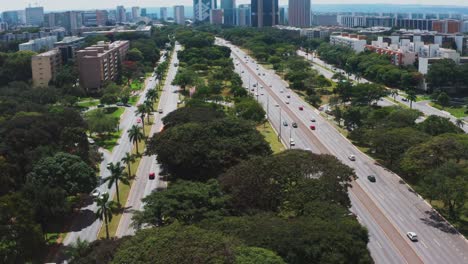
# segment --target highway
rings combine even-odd
[[[247,89],[255,96],[264,107],[273,126],[281,135],[281,139],[289,145],[290,136],[296,144],[292,148],[308,149],[316,153],[325,153],[334,155],[340,160],[354,169],[358,178],[353,184],[349,191],[352,206],[351,210],[356,214],[359,221],[368,228],[370,239],[368,246],[372,256],[376,263],[468,263],[468,242],[442,218],[416,193],[397,175],[376,164],[374,160],[360,151],[335,129],[326,119],[321,116],[319,111],[305,103],[297,94],[287,88],[287,84],[271,70],[266,70],[240,49],[221,39],[217,39],[217,44],[227,46],[231,48],[236,70],[241,76]],[[419,242],[412,242],[406,237],[406,233],[411,231],[417,233],[419,237]],[[374,183],[368,181],[367,175],[375,175],[378,180]],[[356,162],[348,159],[348,155],[356,155]],[[298,128],[292,128],[290,122],[297,122]],[[315,126],[317,130],[310,130],[311,125]],[[288,122],[287,126],[283,126],[283,121]],[[252,86],[258,83],[257,88]],[[298,109],[303,106],[303,110]],[[315,122],[310,121],[315,118]]]
[[[132,125],[137,125],[136,106],[126,107],[126,111],[122,114],[119,126],[119,129],[123,131],[121,136],[112,152],[101,149],[99,150],[103,155],[103,160],[100,165],[100,183],[98,187],[101,193],[108,192],[112,198],[115,191],[115,186],[108,188],[108,183],[103,183],[103,179],[110,176],[110,172],[107,168],[107,164],[111,162],[115,163],[120,161],[124,157],[126,153],[132,150],[133,146],[128,137],[128,131]],[[96,218],[95,213],[97,209],[96,203],[90,200],[90,203],[86,206],[80,209],[78,215],[74,218],[70,228],[70,231],[62,242],[66,246],[72,244],[79,238],[82,240],[92,241],[96,240],[100,229],[102,225],[102,221]],[[156,87],[158,80],[154,77],[148,77],[145,88],[141,93],[137,105],[141,104],[144,102],[146,94],[148,90]],[[160,62],[164,61],[165,57],[161,57]]]
[[[125,205],[125,212],[123,214],[116,232],[116,237],[121,237],[127,235],[134,235],[135,230],[132,226],[132,216],[134,210],[142,210],[144,205],[141,200],[143,198],[159,188],[164,188],[168,185],[166,182],[160,179],[160,168],[156,161],[156,155],[151,156],[144,156],[141,160],[138,169],[136,173],[136,177],[132,185],[128,199]],[[161,119],[169,113],[177,109],[177,103],[179,99],[179,94],[173,92],[178,90],[179,88],[171,84],[175,77],[178,67],[174,66],[174,63],[178,63],[177,51],[181,49],[181,45],[176,45],[175,50],[170,63],[166,79],[161,96],[158,109],[164,109],[162,114],[155,112],[155,120],[151,128],[150,137],[162,130],[163,126]],[[154,180],[149,180],[149,173],[154,172],[156,176]]]
[[[313,62],[312,67],[327,78],[331,79],[335,72],[339,71],[346,76],[346,73],[342,70],[334,70],[335,67],[327,63],[312,55],[308,55],[304,52],[298,49],[297,54],[303,57],[312,62]],[[429,105],[429,101],[420,101],[412,103],[412,108],[420,111],[426,116],[433,115],[440,116],[445,118],[449,118],[455,125],[458,119],[446,111],[442,111]],[[410,102],[406,100],[402,94],[399,94],[394,97],[398,102],[407,106],[410,107]],[[362,83],[369,83],[371,82],[363,78],[357,79],[352,73],[349,78],[355,82]],[[468,122],[464,121],[465,125],[461,128],[468,134]],[[383,99],[388,103],[394,104],[394,102],[385,98]]]

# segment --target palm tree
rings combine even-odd
[[[147,124],[149,124],[150,120],[150,113],[154,112],[154,105],[152,101],[147,100],[145,101],[144,101],[143,105],[145,106],[147,114]]]
[[[138,126],[134,125],[129,129],[128,134],[130,141],[137,145],[136,146],[137,154],[139,154],[138,146],[138,142],[140,142],[143,138],[144,140],[144,135]]]
[[[412,90],[409,90],[407,93],[406,99],[407,98],[410,102],[410,109],[412,109],[412,104],[415,100],[416,102],[417,95],[416,97],[416,93]]]
[[[153,102],[158,98],[158,94],[156,89],[152,89],[148,90],[148,91],[146,95],[146,99]]]
[[[392,89],[391,91],[391,95],[396,102],[396,97],[398,94],[398,90],[396,89]]]
[[[459,128],[463,128],[464,126],[464,121],[460,118],[456,120],[456,124]]]
[[[129,152],[127,152],[123,158],[120,160],[127,165],[128,171],[128,176],[131,177],[131,163],[134,162],[135,162],[135,156],[133,155]]]
[[[117,208],[117,204],[113,201],[109,201],[109,195],[108,193],[104,193],[97,199],[97,203],[98,209],[96,213],[96,215],[100,220],[104,220],[106,231],[106,238],[109,239],[109,235],[108,224],[111,220],[113,215],[113,210],[114,212]]]
[[[71,260],[82,257],[86,255],[87,255],[87,251],[89,247],[89,242],[86,240],[82,240],[80,239],[82,238],[78,237],[77,241],[67,248],[65,253],[70,259]]]
[[[135,112],[137,116],[140,116],[142,124],[143,130],[143,135],[144,133],[145,126],[145,122],[144,118],[147,113],[147,107],[143,104],[141,104],[137,106],[137,108],[136,112]]]
[[[118,204],[120,204],[119,189],[118,185],[119,181],[123,183],[124,184],[129,185],[129,181],[128,176],[124,171],[125,167],[120,165],[122,164],[119,162],[115,163],[112,163],[112,162],[108,164],[108,168],[111,173],[112,174],[108,177],[104,179],[104,182],[108,182],[108,188],[111,188],[113,184],[115,184]]]

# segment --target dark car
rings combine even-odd
[[[103,108],[104,106],[104,104],[100,104],[96,106],[99,108]]]
[[[152,172],[149,174],[149,178],[150,180],[154,180],[155,178],[155,174],[156,173]]]
[[[374,175],[370,175],[368,176],[367,177],[370,182],[376,182],[376,177]]]
[[[292,125],[292,127],[297,128],[298,126],[296,122],[293,122]]]

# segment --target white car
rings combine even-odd
[[[353,161],[357,160],[356,159],[355,155],[349,155],[348,158],[349,160]]]
[[[290,146],[295,146],[295,142],[293,138],[290,138]]]
[[[418,241],[418,237],[416,233],[414,232],[409,232],[408,231],[407,236],[410,240],[414,242]]]
[[[163,109],[158,109],[158,113],[162,114],[163,113]]]
[[[97,188],[93,190],[91,194],[92,197],[94,198],[98,198],[100,196],[101,192],[98,188]]]

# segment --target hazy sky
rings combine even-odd
[[[0,10],[24,9],[30,3],[34,5],[36,2],[45,7],[46,11],[56,10],[77,9],[83,10],[99,8],[112,8],[120,4],[127,6],[140,6],[147,7],[172,6],[177,4],[188,5],[192,5],[193,1],[191,0],[0,0]],[[312,0],[312,4],[340,4],[367,3],[372,4],[379,3],[404,4],[445,5],[453,5],[468,6],[468,0],[398,0]],[[237,4],[248,3],[251,1],[249,0],[237,0]],[[288,0],[280,0],[281,5],[287,4]]]

